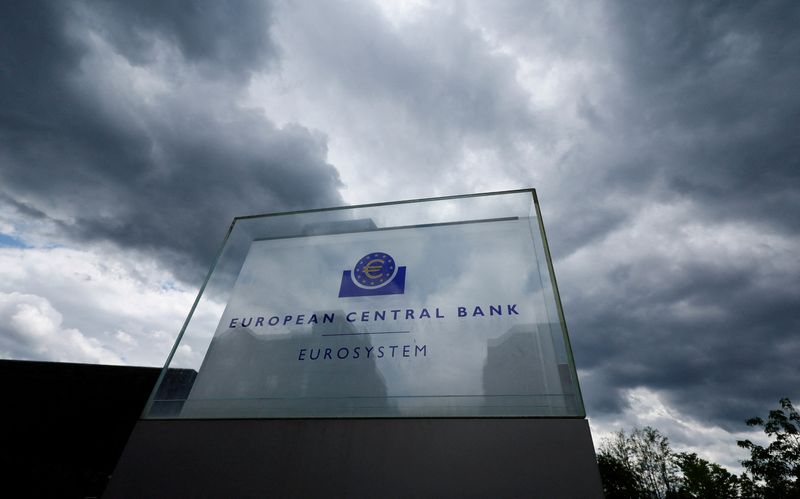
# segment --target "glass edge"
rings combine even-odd
[[[211,266],[201,286],[189,312],[178,334],[171,350],[151,392],[146,404],[140,416],[140,419],[152,419],[148,417],[160,386],[166,376],[167,371],[188,326],[208,284],[227,245],[229,239],[237,222],[235,217],[231,223],[214,258]]]
[[[535,188],[522,188],[503,191],[494,191],[478,193],[445,196],[425,198],[420,198],[354,205],[345,205],[330,207],[282,212],[266,213],[234,217],[234,221],[258,218],[323,212],[386,206],[392,205],[409,204],[427,202],[494,196],[513,194],[531,193],[536,200]]]
[[[585,419],[585,414],[573,415],[493,415],[489,416],[479,415],[445,416],[440,415],[422,416],[398,416],[394,415],[388,416],[373,415],[367,416],[304,416],[300,417],[280,416],[273,417],[265,416],[221,417],[195,417],[187,418],[170,416],[147,418],[156,421],[230,421],[253,420],[279,420],[288,421],[311,420],[372,420],[376,419],[389,420],[429,420],[433,419],[446,420],[481,420],[504,419],[546,420],[557,419],[574,419],[578,420]]]
[[[541,235],[545,254],[546,261],[552,284],[553,292],[555,299],[557,312],[563,335],[566,348],[567,357],[575,378],[576,392],[580,406],[580,412],[585,419],[586,413],[581,388],[568,331],[567,325],[563,309],[551,255],[542,217],[538,197],[534,188],[531,192],[533,198],[534,206]]]

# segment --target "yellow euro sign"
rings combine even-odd
[[[381,277],[381,273],[383,268],[384,260],[380,259],[373,259],[366,264],[363,269],[364,274],[370,279],[376,279]]]

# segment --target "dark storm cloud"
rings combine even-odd
[[[300,126],[277,128],[261,114],[235,104],[249,73],[273,62],[276,53],[269,36],[269,11],[263,2],[237,2],[233,6],[210,0],[205,2],[90,2],[80,3],[40,2],[4,3],[0,15],[0,187],[3,202],[21,217],[46,214],[76,240],[105,240],[154,252],[195,281],[210,260],[232,216],[283,209],[340,204],[338,172],[326,162],[326,139]],[[140,89],[152,78],[154,90]],[[139,76],[146,81],[137,87]]]
[[[206,65],[208,72],[232,71],[245,74],[262,67],[273,59],[275,49],[265,25],[270,21],[271,9],[267,2],[256,0],[219,1],[199,0],[147,0],[132,2],[119,0],[89,2],[81,12],[103,36],[109,39],[125,57],[137,64],[146,64],[153,61],[156,40],[162,40],[175,45],[186,58],[192,62]]]
[[[747,264],[715,264],[707,260],[694,261],[690,258],[672,258],[666,253],[659,257],[637,258],[630,264],[611,264],[604,293],[584,294],[574,288],[575,300],[569,304],[572,326],[586,330],[577,346],[582,368],[599,371],[606,385],[597,394],[599,405],[596,410],[614,412],[627,403],[624,398],[608,400],[622,388],[645,387],[662,391],[684,412],[704,421],[714,421],[740,431],[743,419],[772,404],[777,396],[796,394],[798,343],[792,340],[800,327],[797,312],[800,294],[792,283],[797,279],[797,267],[782,277],[770,268],[747,268]],[[588,392],[589,401],[596,396]]]
[[[578,199],[590,192],[594,203],[590,211],[580,202],[562,203],[548,220],[561,227],[561,251],[568,253],[625,224],[644,201],[675,202],[685,198],[702,204],[702,216],[717,221],[736,219],[783,226],[793,231],[800,228],[800,198],[795,194],[800,174],[800,144],[795,129],[800,117],[800,95],[795,89],[800,78],[798,25],[800,9],[794,2],[733,2],[537,3],[510,1],[489,7],[479,1],[470,6],[479,22],[484,22],[498,39],[515,47],[520,54],[534,53],[569,66],[591,68],[588,84],[576,87],[572,105],[587,125],[557,162],[560,173],[556,184],[537,185],[557,191],[559,198]]]
[[[800,178],[800,140],[796,131],[800,116],[800,94],[796,91],[800,77],[800,33],[796,28],[800,22],[800,7],[794,2],[717,2],[677,4],[676,3],[628,4],[611,16],[621,35],[619,43],[620,68],[628,84],[625,95],[625,119],[640,133],[657,134],[658,149],[653,151],[651,175],[664,175],[670,195],[688,197],[706,206],[705,214],[713,217],[744,219],[783,225],[794,231],[800,228],[800,198],[795,194]],[[624,183],[628,170],[623,170],[614,179]]]
[[[594,270],[589,269],[565,290],[579,366],[592,372],[590,385],[601,394],[586,393],[591,412],[616,414],[628,403],[620,389],[642,387],[660,391],[683,414],[743,431],[743,418],[762,413],[782,396],[798,398],[800,311],[800,263],[796,256],[800,224],[800,140],[797,129],[800,118],[800,34],[800,8],[796,2],[686,2],[611,3],[607,9],[617,74],[622,82],[619,91],[590,103],[593,119],[602,125],[601,132],[623,152],[596,155],[592,203],[572,203],[557,213],[552,245],[556,254],[593,253]],[[687,207],[667,223],[630,227],[652,205]],[[635,245],[625,260],[614,256],[614,245],[602,243],[624,229],[636,232],[632,240],[617,239],[618,244]],[[579,158],[587,157],[592,145],[572,151]],[[602,294],[587,291],[601,283]],[[582,214],[589,212],[594,222],[586,223]]]
[[[785,395],[798,399],[799,320],[800,156],[800,4],[793,2],[743,2],[515,3],[470,5],[480,29],[466,25],[461,12],[430,11],[406,26],[389,23],[372,4],[286,3],[280,7],[281,46],[270,37],[270,4],[202,2],[63,2],[0,4],[0,203],[23,219],[51,218],[64,234],[153,251],[175,266],[204,269],[233,214],[339,204],[337,172],[326,161],[326,139],[300,126],[278,128],[260,114],[235,104],[251,73],[286,65],[294,70],[287,86],[297,86],[319,114],[332,116],[331,134],[357,130],[359,153],[375,163],[361,173],[387,179],[379,196],[407,187],[412,197],[471,184],[457,182],[467,149],[492,152],[503,166],[478,171],[475,177],[505,174],[538,187],[550,240],[590,417],[618,418],[629,402],[625,390],[642,387],[656,391],[684,416],[734,429]],[[523,87],[573,81],[568,71],[578,74],[573,100],[552,113],[529,103],[539,89]],[[553,164],[552,170],[526,171],[520,143]],[[539,64],[526,81],[514,57],[531,53]],[[484,39],[485,31],[517,51],[509,54]],[[563,70],[569,75],[549,80],[541,74]]]

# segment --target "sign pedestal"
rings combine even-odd
[[[106,498],[177,497],[367,497],[549,497],[602,498],[601,486],[589,429],[585,419],[332,419],[139,421],[106,491]]]

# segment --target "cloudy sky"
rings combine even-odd
[[[279,1],[0,2],[0,358],[162,365],[231,218],[236,215],[527,187],[538,190],[595,440],[616,429],[651,423],[666,433],[674,445],[733,467],[745,456],[732,443],[742,435],[744,418],[764,413],[785,395],[800,403],[800,131],[800,5],[796,2],[573,2]]]

